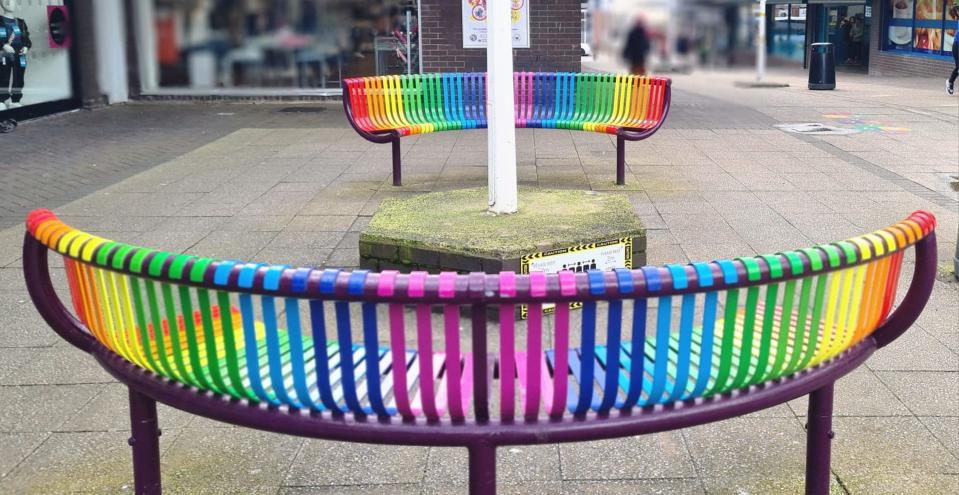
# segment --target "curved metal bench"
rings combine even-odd
[[[581,441],[665,431],[741,415],[810,394],[807,460],[807,493],[828,493],[833,383],[904,332],[916,319],[930,295],[936,271],[935,218],[922,210],[893,226],[841,242],[757,257],[606,272],[542,274],[439,274],[324,270],[235,262],[168,253],[102,239],[65,225],[49,210],[37,210],[27,219],[23,263],[30,296],[48,324],[66,340],[88,353],[129,388],[135,479],[138,493],[159,493],[160,481],[156,401],[216,420],[287,434],[355,442],[466,447],[469,451],[471,493],[495,492],[495,448],[505,445]],[[48,251],[62,256],[72,304],[68,310],[59,300],[48,269]],[[915,272],[906,295],[894,310],[904,252],[915,245]],[[514,315],[518,304],[530,305],[529,321],[517,322]],[[552,324],[544,327],[543,304],[557,304]],[[570,312],[570,302],[583,302],[582,311]],[[498,317],[489,318],[490,307],[498,308]]]
[[[613,134],[617,136],[617,184],[625,185],[625,142],[642,140],[654,134],[662,125],[668,115],[671,97],[671,82],[669,78],[595,73],[565,73],[515,72],[514,80],[515,123],[517,127],[569,129]],[[343,100],[345,112],[353,128],[364,138],[375,143],[392,143],[393,167],[393,185],[398,186],[402,184],[400,138],[414,134],[487,127],[486,111],[487,73],[442,73],[420,75],[364,77],[346,79]]]

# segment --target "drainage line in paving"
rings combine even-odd
[[[943,194],[885,168],[874,164],[860,157],[841,149],[834,145],[811,136],[799,134],[793,134],[798,138],[830,154],[875,176],[888,181],[915,195],[945,208],[955,210],[959,205],[958,201]]]

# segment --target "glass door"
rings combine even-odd
[[[838,6],[826,6],[822,22],[825,26],[826,41],[834,44],[836,61],[837,65],[851,69],[865,71],[868,66],[869,40],[872,19],[871,8],[864,5],[840,5]]]

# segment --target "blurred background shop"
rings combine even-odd
[[[793,65],[806,67],[809,43],[828,42],[833,44],[838,69],[865,73],[868,69],[869,43],[873,19],[871,6],[866,5],[864,1],[860,2],[811,0],[807,3],[774,3],[768,8],[767,33],[768,52],[772,61],[781,65]]]
[[[137,62],[140,95],[338,96],[345,77],[444,71],[485,70],[485,0],[126,0],[130,15]],[[579,0],[512,0],[516,70],[579,70],[581,6]]]
[[[643,18],[649,26],[654,47],[650,55],[659,61],[652,66],[662,71],[688,70],[692,67],[750,66],[755,62],[755,35],[760,18],[765,20],[767,35],[765,48],[770,66],[807,67],[810,44],[818,42],[834,43],[838,69],[879,75],[898,75],[927,76],[948,74],[952,66],[951,50],[958,22],[948,14],[949,0],[767,0],[765,17],[758,17],[758,2],[735,0],[588,0],[583,3],[583,51],[597,58],[618,56],[628,28],[638,18]]]
[[[374,75],[485,70],[485,32],[486,0],[44,0],[7,0],[1,16],[14,53],[7,52],[0,75],[0,120],[29,118],[60,111],[146,98],[323,98],[340,96],[343,78]],[[756,52],[755,39],[760,19],[767,23],[766,51],[771,65],[805,68],[811,43],[834,42],[839,69],[877,74],[944,78],[952,68],[951,50],[958,22],[947,13],[950,0],[768,0],[764,17],[758,16],[757,2],[737,0],[513,0],[514,65],[517,71],[581,71],[583,59],[604,70],[617,67],[627,33],[640,20],[645,23],[650,48],[647,68],[659,73],[753,65]]]
[[[339,90],[343,78],[352,76],[419,73],[418,11],[416,3],[399,0],[325,0],[149,0],[135,3],[134,13],[143,92],[186,92],[213,91],[228,94],[233,90],[272,89]]]

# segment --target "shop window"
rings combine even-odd
[[[153,0],[152,7],[141,11],[141,25],[149,26],[152,32],[142,34],[150,39],[141,55],[151,60],[156,70],[146,87],[164,89],[187,89],[201,92],[259,88],[282,89],[314,89],[339,88],[343,79],[348,77],[419,72],[418,19],[415,0],[286,0],[258,1],[214,0],[201,1]]]
[[[68,8],[63,1],[35,2],[0,0],[0,112],[54,102],[64,102],[73,98],[73,78],[71,70],[71,49],[72,39]]]
[[[939,57],[951,57],[951,49],[956,33],[957,19],[949,13],[952,0],[886,0],[886,10],[884,18],[885,34],[883,45],[883,50]]]
[[[781,58],[798,61],[802,61],[804,57],[805,41],[806,6],[802,4],[778,4],[772,6],[772,16],[770,30],[770,55]]]

